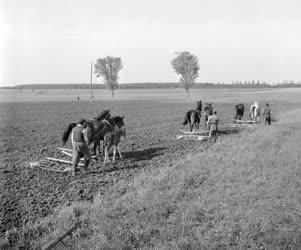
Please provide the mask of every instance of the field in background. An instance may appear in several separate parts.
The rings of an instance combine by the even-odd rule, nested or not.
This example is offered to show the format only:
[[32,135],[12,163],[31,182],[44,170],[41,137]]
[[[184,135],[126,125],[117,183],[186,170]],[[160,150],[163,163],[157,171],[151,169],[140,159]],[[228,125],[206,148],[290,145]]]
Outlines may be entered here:
[[[223,102],[245,102],[264,101],[279,103],[283,101],[288,102],[295,102],[300,98],[301,92],[301,88],[292,88],[282,89],[276,88],[262,89],[192,89],[189,99],[183,89],[178,88],[176,89],[124,89],[116,90],[115,95],[115,101],[132,100],[172,101],[183,102],[193,102],[196,100],[200,99],[204,101]],[[37,90],[33,92],[29,89],[25,89],[21,92],[16,89],[0,89],[0,102],[42,102],[49,101],[53,102],[76,101],[77,96],[79,96],[81,101],[90,101],[90,89],[59,89]],[[112,97],[110,91],[103,89],[98,89],[93,91],[95,101],[111,101]]]
[[[223,248],[242,247],[260,248],[276,242],[276,246],[298,246],[300,238],[297,229],[301,224],[298,214],[301,210],[300,199],[299,137],[301,124],[300,117],[300,89],[236,90],[194,90],[188,99],[182,90],[163,90],[159,89],[120,92],[116,101],[110,101],[110,92],[101,92],[108,97],[108,101],[98,101],[92,104],[86,101],[76,102],[65,101],[67,94],[58,95],[58,102],[38,102],[35,96],[29,93],[23,103],[4,102],[0,104],[1,135],[0,189],[1,193],[0,215],[1,237],[6,230],[28,224],[20,235],[20,244],[29,241],[33,244],[45,244],[68,228],[74,222],[73,213],[74,209],[82,213],[85,225],[69,243],[78,249],[104,247],[120,248],[125,247],[194,248],[215,246]],[[94,117],[104,108],[111,109],[113,114],[124,114],[128,137],[122,146],[125,158],[114,166],[103,168],[101,163],[93,164],[90,175],[73,178],[68,174],[52,173],[26,168],[27,161],[34,161],[50,155],[62,157],[55,148],[60,145],[60,137],[65,126],[81,117]],[[221,118],[222,132],[217,144],[182,141],[175,140],[175,136],[182,125],[184,113],[195,106],[195,100],[212,101]],[[248,106],[255,100],[260,102],[269,101],[278,124],[271,127],[236,134],[227,126],[234,114],[234,103],[243,102]],[[55,217],[49,217],[39,223],[34,221],[54,213]]]

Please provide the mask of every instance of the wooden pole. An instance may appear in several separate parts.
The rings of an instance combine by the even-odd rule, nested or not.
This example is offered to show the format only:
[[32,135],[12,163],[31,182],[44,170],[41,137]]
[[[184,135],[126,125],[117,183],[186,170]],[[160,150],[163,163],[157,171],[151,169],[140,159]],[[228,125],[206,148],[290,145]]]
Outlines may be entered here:
[[49,250],[54,248],[58,243],[63,242],[61,241],[67,237],[67,236],[72,235],[72,233],[76,230],[78,226],[76,225],[72,227],[66,232],[57,239],[51,243],[46,247],[45,246],[44,250]]
[[93,98],[92,87],[92,60],[91,62],[90,77],[90,96],[91,100],[90,98],[91,104],[93,102]]

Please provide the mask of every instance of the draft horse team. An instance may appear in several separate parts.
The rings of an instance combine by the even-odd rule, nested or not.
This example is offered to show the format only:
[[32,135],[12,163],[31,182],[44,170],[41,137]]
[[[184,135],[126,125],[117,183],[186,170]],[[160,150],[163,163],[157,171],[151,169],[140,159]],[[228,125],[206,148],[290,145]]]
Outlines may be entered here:
[[103,141],[103,155],[107,155],[106,156],[104,164],[108,161],[108,152],[112,146],[114,150],[113,161],[115,160],[116,152],[117,150],[121,159],[122,156],[118,146],[120,142],[120,138],[125,136],[126,133],[124,127],[124,117],[117,116],[111,117],[109,110],[105,110],[98,116],[90,120],[80,119],[79,124],[74,123],[70,123],[66,129],[63,134],[62,139],[64,145],[67,141],[71,132],[71,139],[73,151],[72,158],[72,173],[74,177],[78,171],[77,166],[81,157],[84,157],[84,171],[87,172],[89,164],[91,160],[91,155],[89,147],[92,147],[92,151],[94,155],[99,154],[100,142]]
[[213,134],[217,136],[218,130],[218,125],[219,119],[217,115],[217,111],[213,109],[212,103],[206,103],[206,106],[204,107],[204,111],[202,111],[202,101],[200,100],[201,101],[197,101],[197,106],[195,110],[191,109],[192,110],[187,111],[184,119],[183,125],[185,125],[189,124],[191,133],[194,129],[199,129],[200,124],[202,119],[202,113],[205,127],[209,132],[209,137],[212,137]]

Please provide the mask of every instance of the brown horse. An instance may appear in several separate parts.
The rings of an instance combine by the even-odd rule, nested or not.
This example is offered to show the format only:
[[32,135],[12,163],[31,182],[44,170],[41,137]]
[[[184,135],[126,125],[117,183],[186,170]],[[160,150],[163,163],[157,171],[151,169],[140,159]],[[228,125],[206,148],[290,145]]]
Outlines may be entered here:
[[233,119],[238,120],[242,120],[242,119],[244,115],[244,104],[242,103],[238,104],[236,104],[235,107],[235,118]]

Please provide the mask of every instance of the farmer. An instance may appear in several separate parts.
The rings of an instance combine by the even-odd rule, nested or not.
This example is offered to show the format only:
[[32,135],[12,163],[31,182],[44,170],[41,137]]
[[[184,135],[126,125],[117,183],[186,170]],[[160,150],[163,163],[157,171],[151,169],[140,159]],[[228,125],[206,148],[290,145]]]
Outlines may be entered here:
[[84,133],[84,127],[85,121],[84,119],[80,119],[79,123],[72,129],[72,133],[71,137],[73,150],[72,159],[72,175],[75,176],[77,171],[77,166],[81,157],[84,157],[85,162],[84,165],[84,171],[87,172],[89,163],[91,158],[91,156],[88,148],[86,143],[87,139]]
[[269,103],[266,103],[264,108],[262,112],[265,122],[265,126],[266,124],[271,125],[271,114],[272,112],[270,108]]
[[209,133],[209,138],[211,138],[213,134],[216,136],[217,136],[218,132],[218,127],[219,117],[217,115],[217,111],[214,111],[212,115],[211,116],[210,115],[208,119]]

